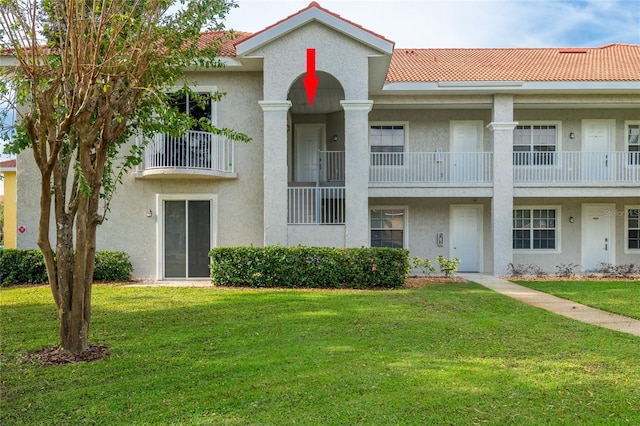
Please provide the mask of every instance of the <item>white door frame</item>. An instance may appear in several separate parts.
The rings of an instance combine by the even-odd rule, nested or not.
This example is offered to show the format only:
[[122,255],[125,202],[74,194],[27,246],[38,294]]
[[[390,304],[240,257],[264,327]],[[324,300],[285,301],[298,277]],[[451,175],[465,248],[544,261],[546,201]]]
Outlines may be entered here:
[[[293,154],[292,158],[293,162],[293,180],[298,182],[298,135],[298,131],[301,129],[317,128],[320,129],[320,139],[318,142],[318,151],[324,150],[326,145],[326,125],[322,123],[306,123],[302,124],[294,124],[294,134],[292,146],[293,146]],[[315,152],[316,157],[317,169],[318,178],[320,175],[319,152]]]
[[[609,264],[615,264],[616,255],[615,251],[616,245],[615,214],[616,208],[616,204],[610,203],[583,203],[581,206],[581,220],[582,224],[581,229],[581,247],[584,248],[586,240],[586,230],[589,222],[586,220],[588,208],[596,208],[602,212],[602,216],[604,219],[609,221],[609,228],[608,245],[607,250],[609,254]],[[584,270],[586,265],[585,258],[585,250],[581,248],[581,264]],[[608,211],[610,214],[606,215]]]
[[156,194],[156,214],[157,218],[156,225],[156,275],[155,279],[159,281],[164,280],[164,239],[165,235],[164,222],[164,201],[210,201],[210,239],[212,248],[217,246],[218,211],[217,194]]
[[484,223],[483,205],[475,204],[452,204],[450,207],[449,230],[450,241],[449,246],[449,257],[450,259],[454,257],[455,228],[454,225],[454,211],[459,208],[468,208],[475,209],[478,219],[479,217],[478,242],[478,272],[484,272],[484,257],[483,248],[484,244],[483,235],[483,221]]

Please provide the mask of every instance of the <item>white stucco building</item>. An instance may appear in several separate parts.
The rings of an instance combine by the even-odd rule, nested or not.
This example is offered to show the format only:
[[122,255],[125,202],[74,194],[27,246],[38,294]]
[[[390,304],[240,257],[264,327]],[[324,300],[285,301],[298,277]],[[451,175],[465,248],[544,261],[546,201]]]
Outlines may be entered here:
[[[396,49],[393,42],[314,4],[256,34],[239,33],[238,39],[223,46],[225,69],[194,72],[198,91],[226,91],[226,98],[199,113],[209,114],[216,125],[242,131],[254,139],[250,144],[230,143],[197,130],[176,140],[161,135],[146,149],[145,162],[118,188],[108,220],[99,228],[98,249],[123,250],[131,254],[137,278],[164,279],[207,277],[208,249],[217,246],[271,245],[355,247],[380,245],[409,248],[412,256],[435,258],[438,254],[461,259],[460,270],[504,274],[509,263],[532,264],[554,273],[556,265],[574,263],[584,270],[594,270],[599,263],[640,263],[640,45],[613,45],[584,49]],[[18,156],[18,224],[27,231],[18,234],[18,248],[36,247],[38,199],[33,196],[39,176],[29,152]],[[315,49],[319,88],[310,107],[302,80],[307,72],[307,49]]]

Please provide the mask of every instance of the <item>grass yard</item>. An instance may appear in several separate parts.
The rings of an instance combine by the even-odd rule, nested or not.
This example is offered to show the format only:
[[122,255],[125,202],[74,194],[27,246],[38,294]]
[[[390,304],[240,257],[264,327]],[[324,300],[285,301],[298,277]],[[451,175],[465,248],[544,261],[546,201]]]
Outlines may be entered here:
[[236,290],[208,288],[137,288],[99,285],[94,287],[91,341],[111,346],[112,357],[98,362],[48,367],[21,361],[26,352],[57,343],[57,320],[48,287],[1,289],[1,391],[0,424],[195,425],[433,425],[640,424],[640,338],[579,323],[512,300],[471,283],[428,286],[420,289],[385,291],[354,291]]
[[640,281],[572,281],[513,281],[527,287],[577,302],[589,306],[633,318],[640,319]]

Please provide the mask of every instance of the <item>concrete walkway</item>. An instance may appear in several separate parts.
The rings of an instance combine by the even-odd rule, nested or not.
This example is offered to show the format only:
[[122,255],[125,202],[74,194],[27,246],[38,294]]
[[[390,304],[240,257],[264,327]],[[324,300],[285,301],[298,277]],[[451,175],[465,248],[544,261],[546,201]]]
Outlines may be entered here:
[[605,328],[640,336],[640,320],[606,312],[538,291],[492,276],[480,274],[470,274],[460,273],[459,276],[502,294],[532,305],[566,317]]

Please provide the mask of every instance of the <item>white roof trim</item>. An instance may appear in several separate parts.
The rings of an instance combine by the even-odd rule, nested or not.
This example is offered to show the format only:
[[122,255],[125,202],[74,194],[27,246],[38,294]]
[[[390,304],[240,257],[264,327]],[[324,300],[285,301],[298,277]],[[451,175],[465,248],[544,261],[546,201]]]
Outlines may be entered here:
[[394,44],[375,35],[359,27],[315,7],[311,7],[262,32],[236,45],[236,56],[242,56],[310,22],[315,21],[319,22],[362,43],[386,54],[391,55],[393,51]]

